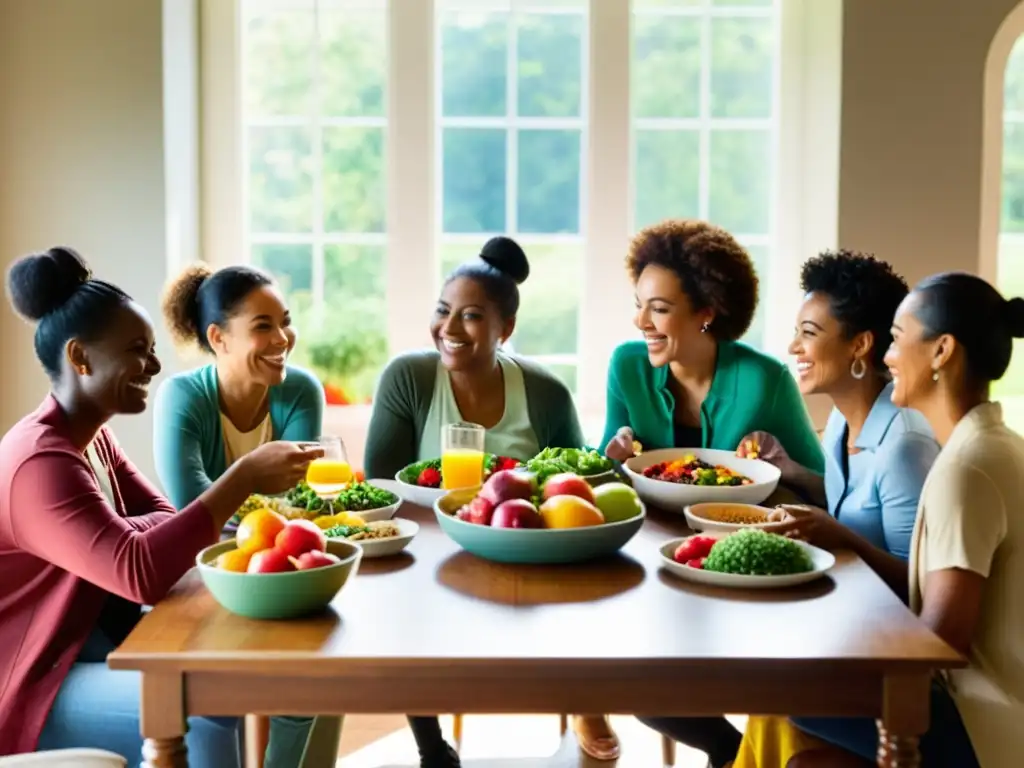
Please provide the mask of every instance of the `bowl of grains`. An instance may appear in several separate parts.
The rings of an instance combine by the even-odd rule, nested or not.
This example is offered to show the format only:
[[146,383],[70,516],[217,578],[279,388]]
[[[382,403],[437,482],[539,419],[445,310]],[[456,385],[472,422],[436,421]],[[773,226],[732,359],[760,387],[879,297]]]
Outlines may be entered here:
[[692,530],[702,532],[723,532],[730,533],[741,529],[758,528],[769,531],[780,526],[784,513],[768,508],[751,504],[737,503],[710,502],[696,504],[685,507],[684,512],[688,525]]

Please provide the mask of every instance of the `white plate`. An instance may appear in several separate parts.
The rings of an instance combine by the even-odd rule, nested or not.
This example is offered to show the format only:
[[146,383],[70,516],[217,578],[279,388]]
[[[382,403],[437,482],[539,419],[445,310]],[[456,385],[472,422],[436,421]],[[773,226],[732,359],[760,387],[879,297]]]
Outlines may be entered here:
[[[626,461],[623,467],[637,493],[646,503],[667,511],[683,513],[685,506],[705,502],[735,502],[751,504],[760,504],[776,490],[781,474],[778,468],[764,461],[737,457],[733,451],[695,448],[669,448],[645,452]],[[712,465],[722,465],[753,480],[753,484],[734,486],[710,486],[686,485],[644,477],[641,470],[658,463],[679,459],[691,455]]]
[[380,558],[395,555],[403,551],[417,534],[420,526],[414,521],[400,518],[396,518],[391,521],[399,528],[399,536],[383,539],[357,540],[350,542],[362,548],[364,558]]
[[366,483],[378,488],[388,491],[394,494],[398,497],[394,503],[388,506],[370,510],[345,510],[350,514],[357,516],[368,522],[374,522],[392,519],[403,502],[403,498],[398,487],[399,484],[393,480],[382,480],[374,479],[365,481]]
[[675,575],[685,580],[708,585],[740,589],[769,589],[786,587],[813,581],[825,575],[835,565],[835,557],[831,553],[800,541],[794,542],[807,551],[811,558],[814,566],[812,571],[781,576],[761,576],[730,574],[707,571],[676,562],[672,556],[679,544],[689,537],[680,537],[667,542],[660,547],[662,566]]
[[435,501],[443,496],[448,491],[444,489],[423,487],[406,483],[399,479],[400,472],[395,475],[394,483],[396,487],[396,493],[404,500],[417,505],[429,508],[433,507]]

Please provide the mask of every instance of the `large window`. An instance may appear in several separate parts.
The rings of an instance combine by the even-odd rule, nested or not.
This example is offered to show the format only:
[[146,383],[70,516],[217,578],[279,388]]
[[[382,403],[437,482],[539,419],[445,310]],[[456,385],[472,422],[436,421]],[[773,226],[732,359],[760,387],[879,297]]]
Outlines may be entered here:
[[[1014,45],[1008,61],[1005,76],[1004,105],[1004,129],[1001,220],[998,260],[998,279],[1000,289],[1008,296],[1024,296],[1024,37]],[[995,391],[1003,405],[1008,423],[1019,431],[1024,431],[1024,356],[1019,340],[1006,377],[996,384]]]
[[204,0],[204,135],[207,147],[241,148],[236,171],[215,152],[203,157],[206,186],[202,222],[207,259],[221,263],[247,259],[276,273],[288,293],[300,332],[297,361],[316,370],[334,403],[366,403],[381,367],[390,356],[429,343],[428,322],[443,276],[496,234],[508,234],[523,244],[532,265],[511,347],[548,365],[574,389],[586,418],[603,408],[607,359],[617,342],[634,337],[631,291],[622,268],[627,241],[638,228],[668,216],[705,218],[730,230],[750,249],[762,277],[761,309],[746,340],[778,353],[789,330],[794,263],[831,242],[809,242],[799,207],[815,193],[802,179],[802,73],[808,46],[822,36],[793,20],[821,7],[803,0]]

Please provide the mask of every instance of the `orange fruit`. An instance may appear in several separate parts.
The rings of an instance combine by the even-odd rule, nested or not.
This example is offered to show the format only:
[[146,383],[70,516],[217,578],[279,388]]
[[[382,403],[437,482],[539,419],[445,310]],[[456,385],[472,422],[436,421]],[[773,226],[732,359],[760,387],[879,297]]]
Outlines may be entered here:
[[605,522],[604,515],[597,507],[585,500],[576,496],[568,495],[556,495],[544,502],[539,510],[546,528],[570,528],[599,525]]
[[251,554],[262,549],[272,548],[277,536],[285,527],[287,520],[281,515],[267,508],[261,508],[250,513],[243,518],[238,527],[236,535],[236,542],[238,549]]
[[238,572],[246,572],[248,565],[253,553],[239,549],[235,549],[223,553],[216,559],[216,566],[224,570]]

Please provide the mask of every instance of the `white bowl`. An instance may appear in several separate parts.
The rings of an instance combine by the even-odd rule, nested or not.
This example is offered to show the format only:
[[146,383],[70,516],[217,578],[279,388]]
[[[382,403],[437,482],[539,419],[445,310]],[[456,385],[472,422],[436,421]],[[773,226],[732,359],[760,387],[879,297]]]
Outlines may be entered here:
[[417,505],[430,508],[434,505],[435,501],[448,492],[446,489],[424,487],[404,482],[400,478],[401,470],[395,476],[396,493],[404,500]]
[[[778,468],[764,461],[737,457],[733,451],[696,448],[669,448],[645,452],[626,461],[623,467],[633,486],[642,499],[650,505],[669,511],[683,513],[686,506],[704,502],[735,502],[751,504],[760,504],[776,490],[781,474]],[[713,465],[722,465],[753,480],[752,484],[732,486],[703,486],[682,484],[648,478],[642,475],[642,470],[655,464],[682,458],[691,455]]]
[[684,511],[688,527],[692,530],[698,532],[714,532],[731,533],[739,530],[756,528],[770,531],[783,525],[783,522],[771,522],[767,521],[758,523],[733,523],[723,522],[701,516],[702,510],[707,507],[724,506],[729,507],[733,506],[761,512],[768,516],[773,510],[763,506],[733,502],[706,502],[685,507]]
[[417,534],[420,526],[415,521],[399,518],[392,520],[399,530],[399,535],[390,538],[380,539],[356,540],[349,542],[358,546],[362,549],[364,559],[371,558],[378,558],[396,555],[404,550]]
[[835,564],[835,558],[833,554],[798,540],[793,541],[808,552],[814,565],[813,570],[801,573],[776,576],[761,576],[719,573],[691,567],[675,561],[673,555],[676,549],[687,537],[682,537],[668,541],[660,547],[662,566],[671,573],[685,580],[708,585],[740,589],[764,589],[781,588],[814,581],[825,575]]

